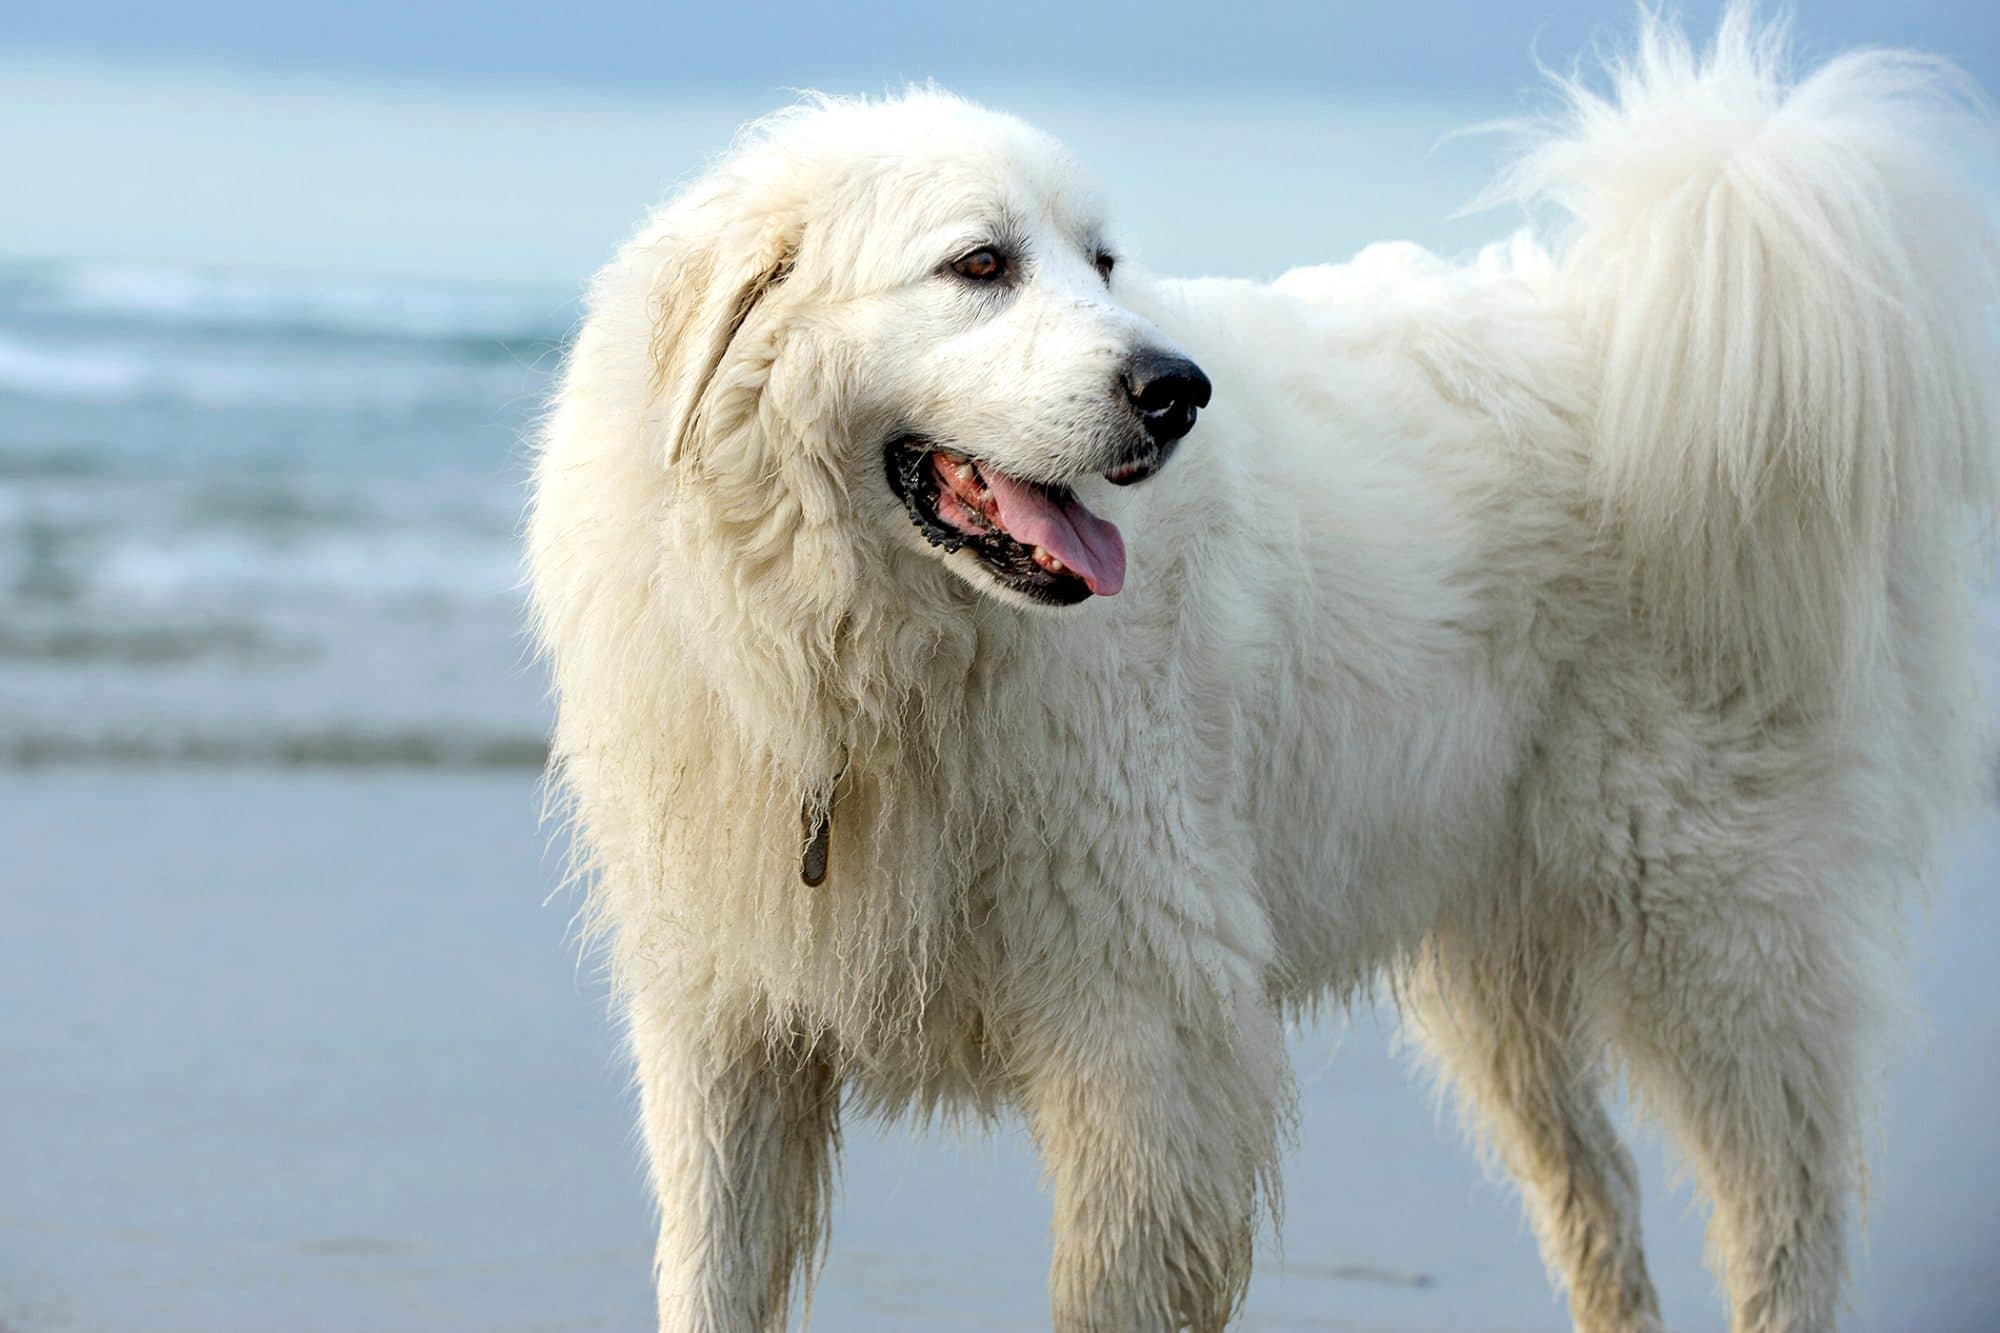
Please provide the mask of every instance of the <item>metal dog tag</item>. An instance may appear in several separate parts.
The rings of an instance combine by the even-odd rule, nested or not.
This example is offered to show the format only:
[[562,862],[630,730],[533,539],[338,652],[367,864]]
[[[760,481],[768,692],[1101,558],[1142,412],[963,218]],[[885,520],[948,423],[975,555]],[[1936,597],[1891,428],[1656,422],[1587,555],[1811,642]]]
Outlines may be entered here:
[[815,818],[810,805],[802,806],[801,816],[803,828],[808,836],[801,863],[801,879],[807,886],[816,887],[824,882],[829,869],[832,810],[830,800],[824,811]]

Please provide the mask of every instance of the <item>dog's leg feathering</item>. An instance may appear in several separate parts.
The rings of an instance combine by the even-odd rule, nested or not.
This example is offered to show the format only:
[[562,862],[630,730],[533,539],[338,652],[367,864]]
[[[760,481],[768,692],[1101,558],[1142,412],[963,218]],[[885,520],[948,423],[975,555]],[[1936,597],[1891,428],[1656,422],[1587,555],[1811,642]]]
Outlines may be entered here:
[[1467,1125],[1480,1133],[1518,1182],[1546,1263],[1567,1290],[1577,1333],[1660,1333],[1663,1327],[1641,1244],[1637,1169],[1602,1103],[1600,1067],[1573,977],[1555,952],[1502,963],[1494,931],[1450,932],[1431,943],[1399,977],[1399,993],[1415,1035],[1452,1083]]
[[1103,996],[1110,1006],[1063,1026],[1068,1037],[1032,1045],[1023,1069],[1024,1100],[1055,1196],[1055,1248],[1051,1277],[1053,1327],[1060,1333],[1221,1333],[1247,1289],[1260,1179],[1267,1177],[1287,1082],[1276,1020],[1259,997],[1245,997],[1234,1022],[1179,1019],[1150,998]]
[[[1788,902],[1778,889],[1768,889],[1768,907],[1738,908],[1729,933],[1672,927],[1674,912],[1656,912],[1648,948],[1657,966],[1631,961],[1619,969],[1627,990],[1619,1039],[1635,1088],[1681,1145],[1713,1210],[1708,1229],[1710,1256],[1730,1300],[1732,1333],[1816,1333],[1834,1328],[1843,1285],[1850,1202],[1859,1184],[1864,1115],[1863,1035],[1880,1002],[1870,967],[1871,941],[1852,937],[1856,924]],[[1747,940],[1755,940],[1757,963],[1745,966]],[[1743,902],[1761,891],[1746,885],[1732,896]]]
[[659,1327],[666,1333],[774,1333],[785,1328],[796,1280],[819,1258],[837,1143],[838,1084],[825,1058],[797,1043],[773,1043],[769,1033],[745,1025],[703,1021],[701,1004],[641,995],[633,999],[632,1037],[641,1095],[642,1123],[661,1214],[656,1261]]

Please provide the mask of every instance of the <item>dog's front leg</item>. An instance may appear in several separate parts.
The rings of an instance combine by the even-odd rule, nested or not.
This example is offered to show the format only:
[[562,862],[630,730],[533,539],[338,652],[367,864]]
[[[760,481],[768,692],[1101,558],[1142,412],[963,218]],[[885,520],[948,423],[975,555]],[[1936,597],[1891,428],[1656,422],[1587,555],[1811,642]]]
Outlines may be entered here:
[[776,1039],[748,1012],[715,1017],[698,998],[644,992],[633,1000],[631,1033],[641,1093],[642,1121],[661,1218],[656,1261],[659,1325],[670,1333],[760,1333],[784,1329],[794,1281],[813,1256],[823,1232],[837,1137],[838,1086],[827,1061],[801,1043]]
[[1057,1333],[1158,1333],[1165,1330],[1221,1330],[1247,1290],[1258,1191],[1274,1167],[1275,1143],[1290,1087],[1277,1023],[1260,994],[1198,998],[1096,978],[1101,984],[1046,1017],[1047,1027],[1025,1041],[1024,1097],[1055,1197],[1052,1318]]

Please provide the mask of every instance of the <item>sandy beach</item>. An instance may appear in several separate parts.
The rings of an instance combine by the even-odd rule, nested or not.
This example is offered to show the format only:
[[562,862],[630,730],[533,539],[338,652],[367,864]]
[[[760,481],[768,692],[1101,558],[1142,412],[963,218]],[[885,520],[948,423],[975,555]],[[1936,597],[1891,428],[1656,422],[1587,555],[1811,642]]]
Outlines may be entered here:
[[[567,898],[543,903],[556,881],[530,770],[482,773],[79,768],[17,771],[0,778],[0,844],[9,848],[7,919],[0,946],[0,1327],[9,1331],[636,1329],[648,1323],[650,1224],[620,1058],[594,974],[576,958]],[[1243,1326],[1253,1330],[1556,1330],[1567,1326],[1506,1188],[1487,1180],[1423,1088],[1390,1054],[1386,1025],[1366,1015],[1298,1034],[1303,1123],[1288,1165],[1284,1248],[1266,1242]],[[2000,1070],[1988,942],[2000,928],[2000,820],[1964,844],[1914,968],[1920,1017],[1898,1048],[1876,1162],[1869,1243],[1857,1266],[1858,1329],[1973,1330],[2000,1304],[2000,1208],[1987,1185],[2000,1169]],[[833,1244],[812,1313],[816,1330],[1033,1329],[1044,1325],[1045,1203],[1018,1127],[970,1137],[851,1125]],[[1651,1266],[1675,1330],[1722,1328],[1722,1309],[1699,1259],[1699,1225],[1656,1140],[1642,1146]]]

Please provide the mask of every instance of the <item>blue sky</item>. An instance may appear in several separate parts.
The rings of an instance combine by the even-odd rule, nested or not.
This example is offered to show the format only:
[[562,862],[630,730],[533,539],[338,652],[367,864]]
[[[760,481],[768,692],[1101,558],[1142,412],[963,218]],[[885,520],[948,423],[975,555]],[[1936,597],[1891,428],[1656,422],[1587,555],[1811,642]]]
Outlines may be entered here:
[[[273,4],[268,0],[16,0],[0,8],[0,44],[77,54],[214,62],[274,70],[311,69],[392,78],[554,83],[655,94],[703,88],[812,86],[854,92],[929,76],[963,86],[1034,79],[1107,89],[1278,89],[1320,96],[1419,90],[1461,99],[1504,95],[1532,76],[1531,44],[1558,61],[1630,26],[1626,0],[1549,0],[1520,6],[1469,0],[1349,3],[1255,0],[1163,0],[1150,4],[1014,0],[988,6],[937,3],[673,3],[669,0],[610,0],[565,4],[542,0],[348,0],[344,3]],[[1962,62],[1990,88],[2000,83],[2000,5],[1984,0],[1799,0],[1797,29],[1808,51],[1863,42],[1923,46]],[[1708,26],[1720,6],[1706,1],[1681,6],[1699,26]]]

